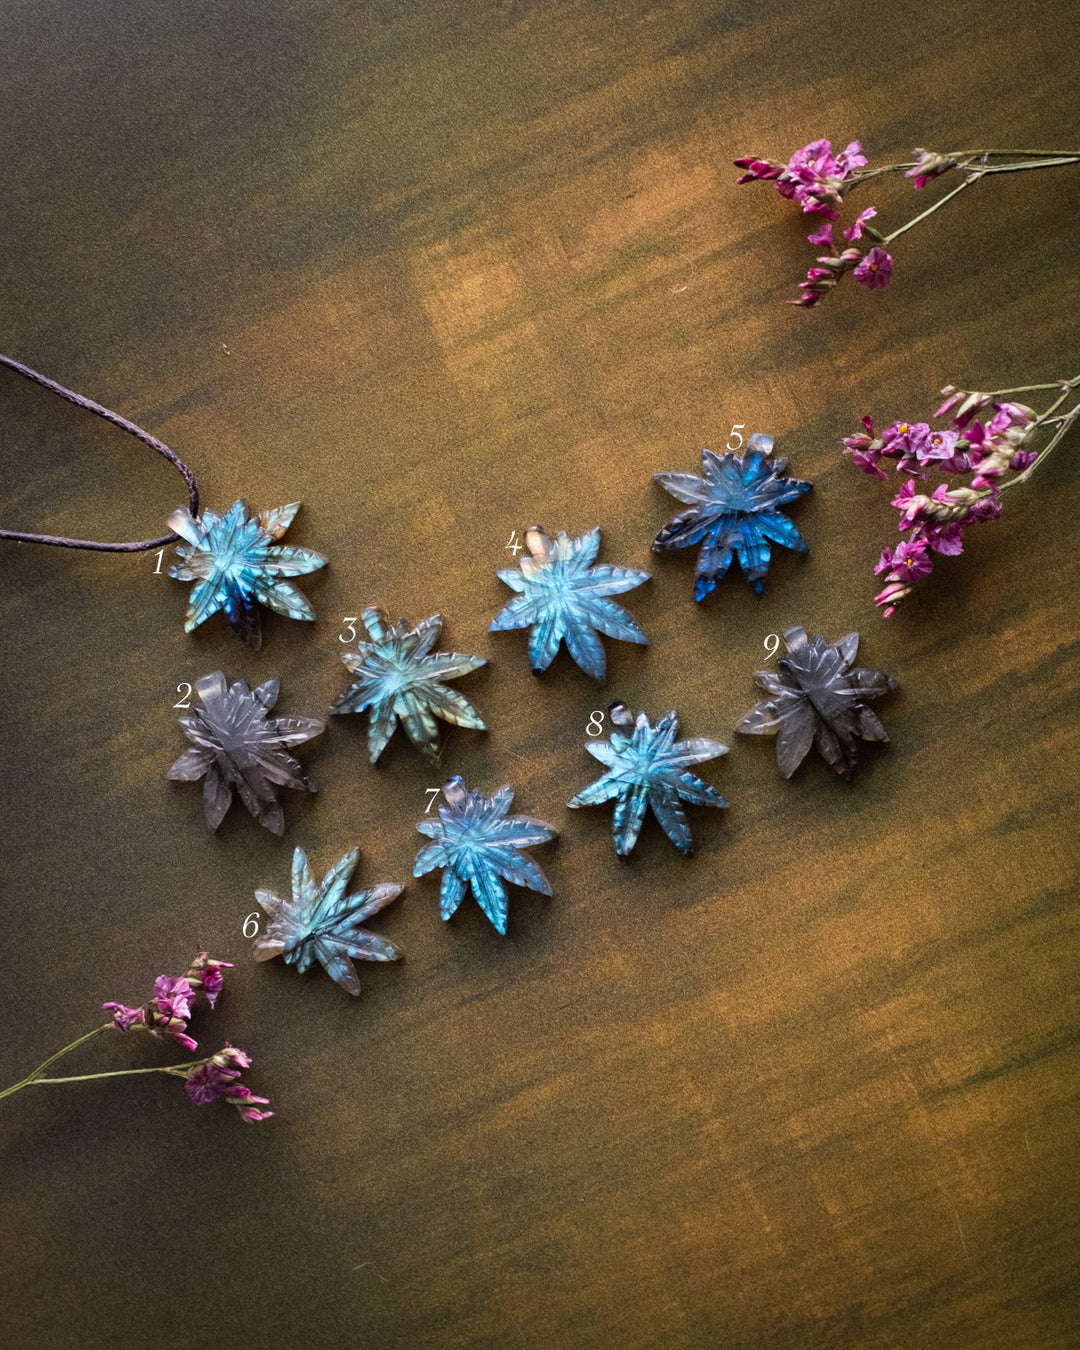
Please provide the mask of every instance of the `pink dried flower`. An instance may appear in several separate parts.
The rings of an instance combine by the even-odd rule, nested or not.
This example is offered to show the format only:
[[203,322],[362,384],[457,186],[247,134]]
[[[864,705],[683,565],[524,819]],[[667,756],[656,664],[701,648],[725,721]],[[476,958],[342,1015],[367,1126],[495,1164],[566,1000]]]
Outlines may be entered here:
[[747,171],[737,180],[738,184],[756,180],[770,180],[779,178],[785,169],[785,165],[767,160],[763,160],[753,157],[747,157],[734,160],[734,165]]
[[185,1074],[185,1089],[194,1104],[203,1105],[222,1099],[237,1107],[243,1120],[251,1123],[270,1118],[275,1113],[257,1110],[259,1106],[269,1105],[268,1099],[255,1096],[250,1089],[238,1081],[242,1070],[251,1066],[251,1059],[246,1053],[226,1043],[225,1048],[207,1060],[189,1069]]
[[819,256],[816,260],[819,265],[809,269],[805,280],[800,283],[803,293],[797,300],[791,300],[786,303],[802,307],[813,307],[826,292],[834,287],[842,275],[853,266],[860,256],[858,249],[848,249],[839,254]]
[[250,1057],[242,1050],[226,1042],[226,1046],[211,1058],[211,1062],[224,1069],[235,1070],[241,1070],[250,1067],[252,1062]]
[[915,538],[908,540],[901,540],[895,550],[884,549],[879,562],[875,567],[875,573],[880,574],[891,570],[896,580],[903,578],[917,579],[928,574],[932,569],[932,561],[928,554],[926,541],[920,538]]
[[867,221],[875,217],[877,213],[876,208],[870,207],[861,212],[852,224],[843,230],[844,239],[853,242],[862,237]]
[[[953,418],[951,427],[933,430],[928,423],[896,421],[877,439],[871,417],[860,418],[863,432],[842,439],[844,449],[860,469],[887,479],[885,460],[894,459],[897,472],[905,476],[891,500],[899,515],[898,528],[903,537],[894,548],[884,548],[873,571],[886,582],[875,602],[890,616],[915,583],[931,572],[935,554],[953,556],[961,554],[966,529],[1000,517],[1002,491],[1022,480],[1025,471],[1052,450],[1073,421],[1080,421],[1080,402],[1064,414],[1053,415],[1067,396],[1080,388],[1079,377],[1032,388],[1061,389],[1064,393],[1041,415],[1025,405],[999,399],[995,394],[959,389],[949,384],[941,392],[945,400],[934,415]],[[1036,450],[1028,446],[1047,426],[1053,430],[1049,443]],[[925,480],[932,471],[947,479],[921,491],[917,480]],[[984,425],[976,414],[992,404],[993,412]]]
[[889,285],[893,269],[893,260],[885,250],[875,244],[854,269],[855,280],[871,289],[882,289]]
[[792,155],[784,171],[777,179],[777,190],[786,198],[797,201],[804,213],[821,213],[831,220],[838,218],[843,186],[857,168],[865,166],[866,158],[861,153],[861,144],[855,140],[835,157],[831,154],[831,143],[827,140],[821,139],[801,148]]
[[154,995],[142,1009],[112,1002],[101,1005],[112,1014],[115,1028],[125,1032],[134,1027],[140,1027],[159,1037],[174,1040],[189,1050],[197,1050],[197,1042],[186,1033],[196,995],[201,989],[212,1009],[222,988],[222,970],[232,964],[219,961],[200,951],[184,976],[176,977],[161,975],[155,980]]
[[246,1122],[253,1123],[270,1118],[274,1115],[274,1111],[261,1111],[257,1109],[257,1105],[269,1105],[269,1099],[254,1095],[248,1088],[242,1085],[236,1085],[228,1095],[229,1102],[238,1108],[241,1116]]
[[155,993],[153,1001],[159,1016],[166,1020],[187,1020],[191,1014],[191,1006],[196,992],[185,978],[161,975],[155,981]]
[[994,403],[995,413],[986,426],[987,434],[993,438],[1001,437],[1004,433],[1017,431],[1026,432],[1036,419],[1033,410],[1023,405],[1010,402]]
[[894,613],[899,602],[909,594],[912,589],[911,585],[898,581],[892,581],[875,597],[875,604],[883,609],[884,616],[889,617]]
[[837,219],[845,185],[857,170],[867,163],[858,141],[853,141],[835,156],[832,155],[830,141],[822,139],[811,143],[794,152],[786,165],[753,156],[736,159],[734,165],[746,171],[737,181],[741,183],[758,180],[774,180],[780,194],[797,203],[805,213],[822,213],[829,219]]
[[808,242],[813,245],[834,249],[832,234],[832,230],[833,226],[831,221],[825,221],[818,230],[807,236]]
[[195,989],[201,989],[210,1007],[214,1007],[223,987],[222,970],[233,968],[233,964],[209,957],[208,953],[200,951],[185,976]]
[[918,451],[918,458],[921,465],[949,474],[970,472],[973,462],[963,449],[967,442],[962,440],[959,432],[954,430],[932,430],[928,428],[925,441]]
[[102,1005],[103,1009],[112,1013],[115,1028],[122,1032],[127,1032],[134,1025],[145,1025],[145,1008],[132,1008],[116,1002],[107,1002]]
[[200,1105],[209,1104],[222,1096],[226,1089],[239,1074],[223,1070],[211,1062],[200,1065],[191,1071],[186,1080],[185,1089],[193,1103]]
[[923,522],[912,531],[912,537],[919,536],[933,551],[946,555],[959,555],[962,551],[962,530],[966,520],[958,520],[949,522]]
[[863,471],[887,479],[888,475],[879,465],[879,459],[883,450],[883,441],[874,437],[872,416],[865,416],[859,420],[865,431],[842,439],[845,452],[852,454],[852,462]]
[[955,409],[952,425],[959,429],[965,428],[978,413],[993,401],[993,396],[975,391],[959,390],[949,385],[942,389],[941,393],[948,396],[945,402],[932,414],[935,419],[940,418]]
[[947,385],[940,391],[942,395],[947,395],[946,399],[932,415],[935,420],[944,417],[962,402],[965,396],[965,391],[958,390],[953,386]]

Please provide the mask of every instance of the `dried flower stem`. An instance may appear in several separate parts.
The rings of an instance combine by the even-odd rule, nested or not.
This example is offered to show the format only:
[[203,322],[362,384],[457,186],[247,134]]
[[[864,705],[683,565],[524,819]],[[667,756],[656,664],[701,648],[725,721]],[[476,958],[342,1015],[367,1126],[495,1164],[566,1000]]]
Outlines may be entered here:
[[[981,149],[951,152],[949,157],[958,159],[990,157],[1028,156],[1041,160],[1039,164],[1025,162],[1016,168],[1048,167],[1077,161],[1080,157],[1080,151],[1055,151],[1014,149],[1004,150]],[[904,172],[918,166],[918,160],[881,166],[852,176],[850,186],[854,187],[859,183],[884,174],[894,172]],[[1011,166],[1003,168],[994,165],[990,172],[1011,171]]]
[[[745,171],[737,182],[771,181],[779,193],[819,222],[807,240],[820,251],[800,285],[801,295],[787,302],[801,308],[813,308],[850,271],[856,282],[874,291],[887,288],[896,266],[889,249],[892,243],[984,176],[1080,164],[1080,150],[1045,151],[990,149],[944,153],[916,147],[914,160],[869,168],[858,139],[834,154],[828,139],[817,139],[799,149],[785,162],[753,156],[736,158],[735,165]],[[833,237],[834,224],[839,221],[847,196],[863,183],[899,172],[913,180],[916,191],[945,174],[952,173],[959,183],[916,216],[889,232],[870,220],[878,216],[877,206],[868,206],[842,231],[843,242]]]
[[101,1072],[92,1074],[65,1077],[31,1078],[0,1095],[4,1096],[22,1086],[69,1083],[122,1076],[141,1074],[162,1073],[186,1076],[185,1071],[196,1067],[206,1061],[195,1060],[175,1065]]
[[45,1069],[62,1057],[81,1045],[103,1032],[112,1028],[114,1024],[110,1021],[85,1034],[52,1055],[41,1064],[24,1079],[0,1091],[0,1100],[25,1087],[33,1085],[38,1082],[67,1081],[59,1079],[42,1079],[41,1076]]
[[976,181],[977,177],[973,175],[962,182],[955,188],[946,194],[928,208],[908,222],[884,237],[883,242],[890,243],[911,228],[935,212],[952,198]]
[[249,1123],[267,1120],[275,1113],[259,1109],[270,1104],[266,1098],[256,1096],[248,1086],[240,1082],[241,1072],[251,1066],[251,1057],[228,1042],[215,1054],[171,1065],[107,1071],[79,1075],[44,1077],[45,1070],[53,1063],[106,1030],[115,1030],[123,1035],[137,1028],[156,1037],[172,1039],[194,1052],[198,1045],[186,1031],[194,1000],[200,996],[213,1008],[222,989],[222,971],[232,966],[200,950],[182,977],[162,975],[155,980],[153,997],[143,1006],[135,1008],[111,1000],[101,1006],[112,1014],[111,1020],[89,1031],[54,1053],[23,1079],[0,1092],[0,1100],[30,1086],[64,1084],[117,1077],[159,1073],[183,1078],[187,1096],[196,1106],[222,1100],[237,1108],[242,1119]]
[[[1057,422],[1057,428],[1049,441],[1040,451],[1037,458],[1026,468],[1010,479],[1000,484],[998,490],[999,494],[1029,479],[1040,465],[1046,460],[1072,426],[1080,417],[1080,402],[1059,418],[1050,415],[1068,396],[1080,381],[1080,376],[1067,382],[1068,387],[1061,397],[1036,423],[1036,428]],[[988,490],[983,496],[990,495]]]

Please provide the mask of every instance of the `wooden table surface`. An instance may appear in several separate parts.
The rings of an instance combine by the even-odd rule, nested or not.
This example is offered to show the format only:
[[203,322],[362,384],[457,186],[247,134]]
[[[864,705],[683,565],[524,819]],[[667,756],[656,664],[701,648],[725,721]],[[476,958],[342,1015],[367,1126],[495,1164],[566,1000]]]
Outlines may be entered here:
[[[807,264],[806,223],[767,186],[734,187],[736,155],[786,156],[813,137],[860,138],[877,163],[913,148],[1075,144],[1080,11],[1071,5],[666,1],[150,0],[9,5],[0,62],[6,173],[0,220],[0,349],[152,429],[193,465],[206,505],[305,503],[288,540],[326,553],[330,567],[301,583],[319,614],[312,626],[271,618],[255,654],[216,620],[184,636],[185,587],[154,571],[156,558],[2,545],[4,940],[0,1081],[10,1082],[98,1020],[103,999],[137,1004],[202,946],[236,963],[217,1011],[194,1026],[203,1045],[241,1044],[276,1117],[250,1129],[222,1106],[194,1109],[172,1078],[149,1076],[24,1091],[0,1108],[0,1338],[16,1347],[299,1346],[512,1350],[1063,1350],[1080,1344],[1077,826],[1077,444],[1058,456],[889,622],[873,609],[873,563],[896,529],[885,491],[839,454],[859,415],[926,417],[944,383],[993,388],[1075,375],[1077,170],[987,180],[898,244],[893,285],[877,294],[847,282],[810,314],[785,306]],[[216,837],[205,830],[198,788],[164,779],[181,747],[176,687],[216,669],[251,682],[280,677],[282,712],[320,717],[343,684],[342,621],[373,602],[414,621],[441,611],[446,645],[490,660],[462,685],[491,730],[450,734],[438,769],[397,736],[375,769],[366,762],[364,718],[335,718],[304,757],[321,791],[286,794],[286,832],[275,839],[235,805]],[[132,440],[11,375],[0,373],[0,524],[119,540],[157,534],[184,494],[173,472]],[[735,576],[695,607],[690,557],[648,553],[674,504],[649,476],[694,466],[737,425],[768,433],[814,490],[792,513],[811,550],[775,558],[762,599]],[[646,648],[608,642],[609,682],[601,689],[562,656],[542,680],[529,674],[522,634],[489,634],[511,533],[537,521],[576,533],[603,526],[602,560],[654,573],[626,602],[650,637]],[[879,706],[892,743],[866,752],[850,786],[816,760],[782,781],[770,741],[735,735],[769,636],[794,623],[834,639],[858,628],[861,661],[894,674],[901,688]],[[596,767],[583,748],[589,715],[617,698],[732,746],[705,770],[732,808],[690,811],[698,856],[683,860],[650,822],[629,865],[614,856],[609,809],[565,809]],[[489,792],[505,781],[561,838],[534,851],[555,896],[514,891],[506,939],[469,902],[440,924],[437,878],[410,878],[426,790],[454,771]],[[407,889],[371,926],[404,948],[400,964],[362,967],[363,996],[352,1000],[321,973],[253,963],[241,930],[257,885],[284,891],[297,843],[320,873],[358,843],[362,884],[396,879]],[[71,1056],[71,1074],[169,1062],[169,1048],[108,1037]],[[897,180],[873,198],[894,225],[922,201]]]

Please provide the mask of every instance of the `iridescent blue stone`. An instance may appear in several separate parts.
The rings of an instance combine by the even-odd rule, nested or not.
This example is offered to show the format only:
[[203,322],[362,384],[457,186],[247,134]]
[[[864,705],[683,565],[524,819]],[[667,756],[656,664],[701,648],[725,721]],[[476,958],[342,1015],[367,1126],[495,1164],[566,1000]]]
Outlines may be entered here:
[[316,884],[303,848],[296,847],[293,860],[291,900],[259,888],[255,894],[260,905],[271,917],[271,923],[254,941],[254,956],[259,962],[281,955],[302,974],[318,962],[341,987],[354,996],[360,994],[360,984],[351,958],[372,961],[392,961],[400,958],[400,950],[387,940],[360,927],[364,920],[390,903],[404,889],[398,884],[384,883],[346,895],[347,888],[358,859],[358,850],[352,849],[327,874],[320,886]]
[[896,679],[879,671],[852,667],[860,637],[855,631],[831,645],[819,634],[809,640],[804,629],[794,625],[783,632],[787,654],[777,660],[777,672],[757,671],[755,680],[770,696],[756,704],[737,724],[736,731],[749,734],[777,734],[777,761],[780,772],[789,779],[814,744],[828,764],[840,775],[849,779],[856,764],[858,740],[888,742],[888,734],[866,700],[878,698],[898,687]]
[[358,644],[358,652],[344,654],[342,660],[359,677],[335,700],[330,713],[369,712],[369,760],[374,764],[391,738],[399,719],[412,743],[426,755],[436,757],[439,746],[435,717],[465,728],[482,730],[486,727],[476,710],[461,694],[447,687],[444,681],[457,678],[486,664],[484,657],[430,651],[438,637],[442,616],[434,615],[411,628],[403,618],[390,626],[383,611],[371,606],[361,616],[371,641]]
[[696,569],[695,600],[702,601],[726,574],[733,558],[737,558],[744,576],[756,593],[761,594],[771,556],[770,541],[799,552],[807,552],[807,545],[793,523],[776,508],[811,490],[811,482],[781,477],[788,464],[786,459],[767,460],[774,438],[761,434],[751,435],[744,457],[728,452],[718,455],[706,448],[702,453],[704,477],[684,473],[664,472],[652,475],[668,492],[691,506],[664,526],[652,544],[654,553],[702,544]]
[[165,775],[171,780],[194,781],[204,777],[204,813],[210,829],[217,830],[233,799],[234,789],[257,821],[276,834],[284,833],[283,811],[277,796],[277,785],[314,792],[317,786],[288,751],[321,733],[326,724],[313,718],[268,717],[278,698],[279,680],[273,679],[251,691],[243,680],[229,686],[220,670],[196,681],[195,687],[203,706],[178,721],[193,746],[181,754]]
[[649,806],[665,833],[684,855],[693,856],[693,841],[680,801],[723,808],[729,804],[712,786],[688,772],[687,766],[726,754],[728,748],[718,742],[702,738],[674,741],[679,718],[675,711],[666,712],[653,728],[644,712],[638,712],[636,720],[624,705],[614,704],[610,714],[616,726],[609,741],[588,741],[585,748],[606,767],[608,771],[567,802],[573,808],[615,800],[613,831],[616,853],[625,860],[633,849]]
[[285,578],[310,573],[326,565],[326,558],[310,550],[273,544],[285,533],[300,508],[299,502],[248,516],[246,505],[241,499],[222,516],[207,508],[198,519],[186,508],[178,508],[168,519],[169,526],[189,544],[176,549],[180,562],[169,567],[169,575],[179,580],[197,582],[190,594],[184,630],[189,633],[221,609],[234,630],[254,649],[261,645],[259,602],[293,619],[314,620],[316,614],[302,593]]
[[417,824],[417,830],[435,841],[420,848],[414,864],[414,876],[419,877],[436,868],[443,867],[440,902],[441,917],[446,921],[457,910],[469,886],[485,914],[501,935],[507,931],[507,893],[502,879],[549,896],[552,889],[539,867],[519,850],[554,838],[557,832],[543,821],[527,816],[506,816],[514,794],[511,786],[503,786],[491,797],[467,789],[461,776],[454,776],[443,787],[444,804],[438,807],[438,819],[425,818]]
[[563,640],[576,663],[589,675],[602,682],[606,669],[605,653],[597,633],[644,645],[648,640],[632,615],[606,597],[634,589],[650,578],[647,572],[604,564],[594,565],[600,545],[600,528],[596,528],[573,540],[563,530],[551,541],[540,526],[533,526],[524,534],[530,555],[521,557],[519,570],[499,570],[498,577],[519,594],[509,602],[489,626],[490,632],[531,627],[528,648],[533,674],[540,674],[551,664]]

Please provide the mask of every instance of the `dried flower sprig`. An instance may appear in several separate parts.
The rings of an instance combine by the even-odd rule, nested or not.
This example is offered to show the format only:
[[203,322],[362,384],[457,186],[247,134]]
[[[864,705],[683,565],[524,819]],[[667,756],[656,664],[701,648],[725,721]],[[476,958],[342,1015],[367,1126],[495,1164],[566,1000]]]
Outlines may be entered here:
[[197,1042],[186,1033],[195,1000],[202,995],[212,1010],[223,986],[222,971],[233,965],[200,952],[182,977],[160,975],[155,981],[154,994],[145,1005],[137,1008],[111,1001],[101,1005],[111,1016],[110,1020],[81,1036],[48,1058],[23,1079],[0,1092],[0,1100],[30,1086],[68,1083],[139,1074],[162,1073],[183,1078],[189,1099],[198,1106],[221,1099],[237,1107],[243,1120],[254,1123],[268,1118],[275,1113],[258,1109],[269,1104],[268,1099],[254,1095],[251,1089],[238,1082],[242,1070],[251,1066],[250,1056],[229,1044],[215,1054],[184,1063],[140,1069],[128,1069],[66,1077],[44,1076],[45,1070],[62,1057],[103,1032],[143,1030],[157,1037],[174,1040],[190,1051],[197,1049]]
[[[1068,380],[984,392],[944,387],[945,400],[933,415],[936,420],[952,415],[948,428],[934,429],[926,422],[897,421],[876,437],[871,416],[862,418],[863,432],[843,439],[844,448],[859,469],[888,481],[883,461],[895,460],[895,472],[907,476],[891,503],[900,513],[898,529],[905,536],[894,549],[885,548],[874,570],[886,583],[874,601],[889,617],[917,582],[931,573],[935,554],[960,555],[963,531],[974,524],[998,518],[1003,493],[1028,480],[1080,417],[1080,399],[1066,407],[1080,386],[1080,375]],[[1059,396],[1041,414],[1010,396],[1056,390]],[[916,489],[916,481],[927,481],[933,473],[943,479],[929,492]],[[983,422],[978,415],[988,408],[993,414]]]
[[[871,289],[884,289],[890,282],[894,264],[888,248],[901,235],[931,215],[961,191],[989,175],[1063,166],[1080,162],[1080,151],[979,150],[942,153],[917,148],[914,161],[869,168],[860,141],[853,141],[833,156],[829,140],[816,140],[796,151],[786,164],[750,156],[733,161],[744,172],[737,182],[774,181],[779,194],[797,203],[803,213],[825,217],[818,230],[808,236],[808,242],[825,249],[800,285],[803,294],[787,303],[810,309],[850,271],[859,283]],[[962,173],[962,181],[921,213],[887,234],[868,223],[878,215],[876,207],[866,207],[842,233],[847,246],[841,249],[832,237],[833,222],[839,220],[846,193],[866,182],[886,174],[901,173],[912,180],[916,190],[952,170]],[[856,246],[865,236],[870,246]]]

